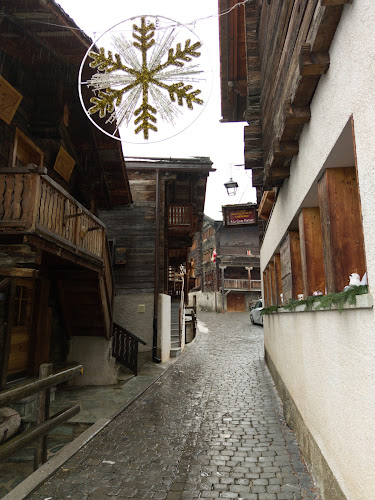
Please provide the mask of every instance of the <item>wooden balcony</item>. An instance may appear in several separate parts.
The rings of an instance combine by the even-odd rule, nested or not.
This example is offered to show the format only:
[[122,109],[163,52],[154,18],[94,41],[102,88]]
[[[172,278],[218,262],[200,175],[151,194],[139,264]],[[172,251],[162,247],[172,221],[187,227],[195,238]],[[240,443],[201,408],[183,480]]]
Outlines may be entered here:
[[238,290],[255,291],[260,291],[261,287],[261,282],[260,280],[256,280],[240,279],[224,279],[224,289]]
[[190,231],[193,226],[193,209],[192,205],[172,204],[168,206],[168,229],[175,231]]
[[37,166],[34,171],[27,168],[0,169],[0,235],[12,235],[16,234],[35,235],[68,251],[80,257],[102,265],[105,251],[106,235],[104,224],[59,185],[45,174],[46,170]]

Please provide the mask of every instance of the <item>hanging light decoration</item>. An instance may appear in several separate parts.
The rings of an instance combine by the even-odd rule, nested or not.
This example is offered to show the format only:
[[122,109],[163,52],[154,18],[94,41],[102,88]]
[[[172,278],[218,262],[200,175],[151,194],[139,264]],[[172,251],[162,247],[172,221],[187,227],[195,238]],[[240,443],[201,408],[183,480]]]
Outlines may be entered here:
[[224,184],[225,187],[227,191],[228,196],[235,196],[238,188],[238,183],[235,181],[233,181],[232,176],[229,181]]

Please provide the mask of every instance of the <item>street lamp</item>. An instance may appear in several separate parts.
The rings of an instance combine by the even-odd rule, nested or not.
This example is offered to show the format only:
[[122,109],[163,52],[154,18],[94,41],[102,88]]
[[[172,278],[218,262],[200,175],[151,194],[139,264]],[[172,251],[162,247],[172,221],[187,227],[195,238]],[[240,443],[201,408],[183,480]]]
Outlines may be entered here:
[[232,196],[236,195],[237,189],[238,189],[238,185],[236,181],[233,181],[232,176],[229,181],[224,184],[225,187],[227,191],[228,196]]

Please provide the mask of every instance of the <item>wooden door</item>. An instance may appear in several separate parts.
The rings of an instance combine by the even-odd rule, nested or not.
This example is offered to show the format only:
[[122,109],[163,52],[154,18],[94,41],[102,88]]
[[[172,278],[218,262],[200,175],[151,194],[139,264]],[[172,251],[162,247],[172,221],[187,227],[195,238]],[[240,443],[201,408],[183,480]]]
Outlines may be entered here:
[[230,312],[245,312],[245,296],[244,294],[236,293],[229,293],[227,296],[227,311]]
[[13,323],[10,334],[10,348],[8,364],[8,379],[13,379],[27,375],[29,366],[31,339],[32,311],[34,286],[32,280],[24,279],[16,279],[16,285]]

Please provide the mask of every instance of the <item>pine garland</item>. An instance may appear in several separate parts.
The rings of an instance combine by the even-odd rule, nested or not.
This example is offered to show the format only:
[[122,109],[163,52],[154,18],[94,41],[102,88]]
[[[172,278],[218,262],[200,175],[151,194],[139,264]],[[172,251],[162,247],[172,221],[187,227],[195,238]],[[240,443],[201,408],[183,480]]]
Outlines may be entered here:
[[327,295],[315,296],[310,296],[302,300],[297,300],[291,299],[285,306],[272,306],[265,308],[261,311],[262,316],[276,312],[280,308],[290,311],[294,311],[299,306],[305,305],[305,311],[318,310],[322,309],[327,310],[336,307],[341,312],[346,304],[351,305],[356,305],[356,296],[368,293],[368,285],[361,285],[359,286],[355,286],[345,291],[337,293],[332,293]]

